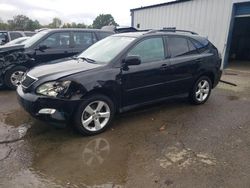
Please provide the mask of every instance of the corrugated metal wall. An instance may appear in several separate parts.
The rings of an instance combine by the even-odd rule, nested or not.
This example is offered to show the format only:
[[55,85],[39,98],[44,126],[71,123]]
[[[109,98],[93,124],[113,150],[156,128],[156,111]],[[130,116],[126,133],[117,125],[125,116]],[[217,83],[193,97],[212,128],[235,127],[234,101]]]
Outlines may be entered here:
[[194,0],[180,3],[172,4],[164,6],[151,8],[138,10],[134,11],[133,16],[133,22],[135,28],[140,23],[140,29],[161,29],[164,27],[176,27],[177,29],[181,29],[194,31],[198,33],[203,36],[208,37],[211,42],[215,45],[224,56],[228,34],[232,11],[232,5],[235,0]]

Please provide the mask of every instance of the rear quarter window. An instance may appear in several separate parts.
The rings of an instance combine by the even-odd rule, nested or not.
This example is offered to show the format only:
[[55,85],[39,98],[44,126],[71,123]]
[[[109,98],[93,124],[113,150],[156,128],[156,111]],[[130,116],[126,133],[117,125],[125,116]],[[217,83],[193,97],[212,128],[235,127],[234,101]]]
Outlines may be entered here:
[[209,41],[207,39],[203,38],[198,38],[200,39],[192,39],[192,42],[197,49],[199,49],[207,47],[209,45]]

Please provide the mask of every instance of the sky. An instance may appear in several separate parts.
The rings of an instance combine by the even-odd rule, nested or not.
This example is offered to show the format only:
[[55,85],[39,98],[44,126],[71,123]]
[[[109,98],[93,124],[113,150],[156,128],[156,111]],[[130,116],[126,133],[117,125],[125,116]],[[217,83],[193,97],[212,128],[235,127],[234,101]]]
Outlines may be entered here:
[[114,18],[117,23],[121,26],[130,26],[131,24],[130,9],[156,4],[167,2],[169,0],[104,0],[100,1],[96,0],[0,0],[0,18],[4,21],[10,20],[14,16],[19,14],[23,14],[27,16],[33,20],[37,19],[41,24],[46,24],[51,23],[54,17],[58,17],[65,23],[69,23],[73,22],[80,23],[84,23],[88,25],[92,24],[93,20],[100,14],[111,14]]

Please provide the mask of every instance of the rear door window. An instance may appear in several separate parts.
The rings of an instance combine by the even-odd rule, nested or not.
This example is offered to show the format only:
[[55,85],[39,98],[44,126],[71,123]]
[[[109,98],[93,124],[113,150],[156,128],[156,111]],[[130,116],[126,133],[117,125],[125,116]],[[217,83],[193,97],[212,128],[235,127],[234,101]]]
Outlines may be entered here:
[[176,37],[169,37],[168,40],[168,44],[171,55],[173,57],[181,56],[187,54],[189,52],[189,48],[187,39],[186,38]]
[[80,48],[87,48],[93,44],[94,43],[93,39],[93,35],[92,32],[73,32],[73,39],[75,46],[75,47]]
[[193,54],[197,54],[198,52],[196,47],[189,39],[182,37],[169,37],[168,40],[168,46],[172,57],[176,57],[186,55]]
[[39,44],[40,46],[43,45],[47,46],[49,49],[68,48],[69,48],[70,44],[70,33],[68,32],[60,32],[52,34],[49,36],[43,41]]

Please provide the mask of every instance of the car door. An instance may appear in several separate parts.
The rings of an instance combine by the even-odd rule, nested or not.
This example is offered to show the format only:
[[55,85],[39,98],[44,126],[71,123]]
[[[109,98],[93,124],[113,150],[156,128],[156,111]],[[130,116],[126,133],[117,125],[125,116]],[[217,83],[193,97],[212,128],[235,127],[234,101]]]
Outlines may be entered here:
[[165,69],[169,64],[169,60],[166,59],[166,57],[163,38],[161,36],[157,37],[152,37],[144,39],[136,44],[127,54],[126,56],[131,56],[135,55],[141,57],[141,64],[127,67],[128,68],[123,68],[122,72],[123,102],[122,100],[123,106],[133,105],[150,101],[157,99],[162,97],[162,91],[164,86],[165,78],[164,74]]
[[72,50],[74,55],[79,53],[85,50],[97,41],[96,37],[95,37],[93,32],[89,31],[75,31],[71,34],[73,34],[73,48]]
[[[37,45],[36,50],[35,58],[37,62],[46,62],[54,60],[72,56],[72,50],[70,36],[70,32],[57,32],[50,35],[43,40]],[[41,47],[45,49],[39,50],[39,49]]]
[[169,86],[169,90],[171,91],[171,95],[175,95],[189,92],[194,80],[193,80],[197,69],[202,60],[202,56],[200,55],[190,39],[186,37],[178,36],[168,36],[167,39],[167,43],[169,51],[171,56],[170,61],[170,65],[167,80],[168,78]]

